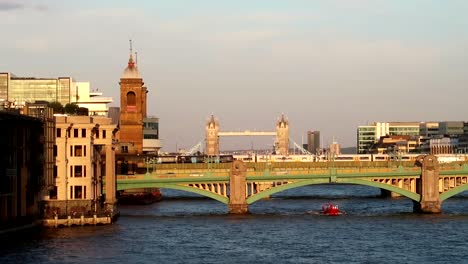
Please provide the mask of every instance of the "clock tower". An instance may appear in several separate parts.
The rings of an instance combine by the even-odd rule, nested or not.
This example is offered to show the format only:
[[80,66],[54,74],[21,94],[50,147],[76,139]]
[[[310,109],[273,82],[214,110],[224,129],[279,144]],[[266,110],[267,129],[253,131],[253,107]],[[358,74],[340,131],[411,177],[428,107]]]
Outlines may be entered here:
[[132,45],[130,40],[130,52],[128,64],[121,76],[120,81],[120,129],[118,134],[119,141],[117,153],[139,154],[143,154],[143,119],[146,118],[147,112],[147,89],[144,85],[144,83],[137,66],[133,58]]

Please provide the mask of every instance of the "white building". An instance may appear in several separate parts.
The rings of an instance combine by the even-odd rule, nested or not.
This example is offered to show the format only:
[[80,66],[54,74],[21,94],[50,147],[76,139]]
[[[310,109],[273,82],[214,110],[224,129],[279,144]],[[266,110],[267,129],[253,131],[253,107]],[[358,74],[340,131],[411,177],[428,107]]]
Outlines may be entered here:
[[106,181],[106,204],[113,206],[115,202],[115,154],[114,150],[116,125],[111,123],[111,118],[96,116],[77,116],[55,115],[56,127],[56,143],[54,147],[55,164],[54,169],[54,181],[53,186],[49,191],[49,196],[45,198],[48,210],[61,216],[91,215],[102,210],[103,202],[103,182]]
[[97,115],[102,116],[107,116],[108,110],[108,104],[112,103],[113,101],[112,97],[102,97],[103,93],[97,90],[90,90],[90,82],[74,82],[75,90],[76,91],[72,91],[73,96],[72,97],[72,102],[78,103],[78,106],[86,108],[89,110],[89,115],[93,116]]

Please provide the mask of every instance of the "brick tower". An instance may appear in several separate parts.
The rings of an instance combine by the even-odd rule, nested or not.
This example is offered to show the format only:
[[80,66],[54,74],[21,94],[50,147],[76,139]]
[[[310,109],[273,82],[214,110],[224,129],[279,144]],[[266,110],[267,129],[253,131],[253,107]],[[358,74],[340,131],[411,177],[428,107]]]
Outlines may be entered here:
[[144,83],[137,66],[133,59],[131,40],[130,42],[130,54],[128,64],[123,73],[120,79],[120,129],[118,134],[119,142],[119,148],[116,153],[141,154],[143,151],[143,118],[145,118],[147,114],[147,89],[144,85]]

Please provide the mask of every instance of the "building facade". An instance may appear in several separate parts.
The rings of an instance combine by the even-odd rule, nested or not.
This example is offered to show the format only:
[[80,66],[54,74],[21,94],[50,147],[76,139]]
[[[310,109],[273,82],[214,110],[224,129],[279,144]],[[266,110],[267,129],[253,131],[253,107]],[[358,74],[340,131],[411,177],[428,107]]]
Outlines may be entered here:
[[[115,175],[115,135],[117,128],[115,124],[111,124],[111,119],[106,117],[100,117],[55,115],[56,126],[55,130],[56,142],[54,148],[55,165],[53,172],[53,184],[43,202],[44,218],[51,218],[55,216],[64,217],[91,216],[95,214],[103,213],[106,209],[113,208],[116,202]],[[104,182],[106,183],[104,192]]]
[[321,147],[320,142],[320,131],[307,131],[307,149],[310,153],[315,154],[317,154],[319,151]]
[[159,138],[159,118],[155,117],[147,117],[143,119],[143,153],[150,154],[158,154],[159,150],[161,146]]
[[[357,140],[358,154],[375,152],[375,147],[381,138],[388,140],[393,136],[407,136],[406,147],[400,144],[401,149],[405,149],[409,152],[439,154],[468,153],[468,122],[458,121],[442,121],[438,122],[433,121],[429,122],[401,122],[383,123],[375,122],[365,126],[359,126],[357,130]],[[381,141],[381,142],[384,145],[389,143]],[[370,149],[374,146],[373,150]]]
[[386,136],[400,135],[415,136],[419,136],[420,130],[420,122],[388,122],[390,123],[382,122],[374,122],[370,124],[365,126],[359,126],[357,130],[357,145],[358,153],[361,154],[367,153],[373,144],[377,143],[381,137]]
[[41,198],[41,192],[43,187],[44,175],[44,124],[42,119],[28,116],[20,114],[18,110],[12,111],[7,111],[0,108],[0,130],[2,133],[0,140],[0,229],[3,225],[32,222],[39,217],[39,212],[38,203]]
[[4,72],[0,74],[0,101],[7,102],[14,105],[23,106],[27,103],[32,103],[41,101],[46,102],[58,102],[63,105],[75,102],[78,106],[88,108],[90,115],[100,115],[107,116],[108,104],[114,101],[109,97],[102,97],[102,93],[97,91],[90,91],[90,82],[76,82],[70,77],[47,78],[25,77],[18,77],[13,74]]

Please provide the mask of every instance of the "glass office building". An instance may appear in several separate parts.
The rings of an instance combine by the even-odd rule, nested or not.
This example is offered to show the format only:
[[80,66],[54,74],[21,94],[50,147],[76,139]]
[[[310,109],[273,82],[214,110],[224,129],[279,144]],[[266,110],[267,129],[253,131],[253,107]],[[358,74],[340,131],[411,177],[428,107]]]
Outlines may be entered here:
[[52,102],[56,101],[64,105],[71,102],[71,89],[73,81],[71,77],[47,78],[21,77],[16,77],[15,75],[8,73],[0,73],[0,100],[19,103],[28,102],[43,101]]

